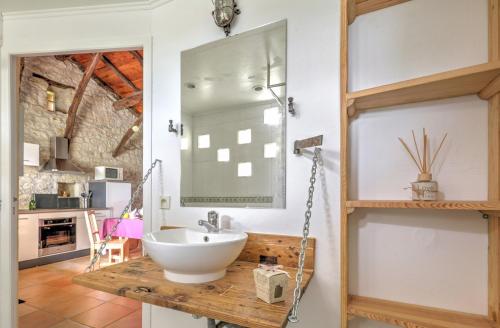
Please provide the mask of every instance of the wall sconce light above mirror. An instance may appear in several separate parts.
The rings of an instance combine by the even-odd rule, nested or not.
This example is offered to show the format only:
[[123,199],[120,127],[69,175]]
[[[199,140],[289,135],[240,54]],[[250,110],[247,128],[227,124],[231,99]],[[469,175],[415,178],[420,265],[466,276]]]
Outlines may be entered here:
[[214,6],[214,10],[212,12],[212,16],[216,25],[223,28],[226,36],[227,37],[230,33],[231,24],[237,14],[238,16],[241,12],[237,7],[235,0],[211,0]]
[[184,136],[181,140],[181,206],[198,207],[285,208],[286,122],[287,111],[286,92],[286,21],[281,21],[182,52],[181,57],[181,121],[184,126]]

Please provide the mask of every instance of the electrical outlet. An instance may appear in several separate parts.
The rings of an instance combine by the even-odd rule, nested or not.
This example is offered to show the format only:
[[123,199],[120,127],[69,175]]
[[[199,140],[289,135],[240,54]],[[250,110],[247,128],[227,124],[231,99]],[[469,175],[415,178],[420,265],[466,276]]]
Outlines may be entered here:
[[170,196],[160,196],[160,209],[170,209]]

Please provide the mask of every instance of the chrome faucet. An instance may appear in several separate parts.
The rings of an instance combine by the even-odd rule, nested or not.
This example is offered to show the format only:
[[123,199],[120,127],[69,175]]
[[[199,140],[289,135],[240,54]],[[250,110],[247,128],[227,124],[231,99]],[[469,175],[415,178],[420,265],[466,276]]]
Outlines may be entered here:
[[220,231],[219,226],[219,216],[217,212],[215,211],[211,211],[209,212],[208,213],[208,219],[207,221],[203,220],[199,220],[198,224],[201,226],[205,227],[208,231],[210,233],[217,233]]

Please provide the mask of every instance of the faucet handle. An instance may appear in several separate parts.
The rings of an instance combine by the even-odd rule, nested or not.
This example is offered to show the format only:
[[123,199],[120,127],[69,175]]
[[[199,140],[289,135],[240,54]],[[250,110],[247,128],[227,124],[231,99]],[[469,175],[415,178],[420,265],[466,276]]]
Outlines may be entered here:
[[215,211],[209,211],[208,214],[208,222],[213,225],[217,225],[219,216],[217,212]]

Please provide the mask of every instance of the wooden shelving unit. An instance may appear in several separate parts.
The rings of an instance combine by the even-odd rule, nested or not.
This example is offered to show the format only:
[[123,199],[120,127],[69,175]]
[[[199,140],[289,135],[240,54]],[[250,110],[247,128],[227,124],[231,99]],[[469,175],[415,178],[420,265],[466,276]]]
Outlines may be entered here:
[[454,327],[455,328],[490,328],[494,327],[493,323],[485,316],[445,310],[415,305],[350,295],[349,297],[348,312],[351,315],[370,319],[404,327],[421,327],[444,328]]
[[500,202],[480,201],[422,201],[400,200],[352,200],[347,202],[347,207],[353,209],[359,208],[398,209],[423,209],[446,210],[463,210],[485,212],[500,212]]
[[[489,0],[489,63],[459,69],[359,91],[348,92],[348,40],[349,24],[353,23],[357,16],[403,3],[409,0],[341,0],[341,166],[341,328],[348,328],[350,318],[361,317],[409,328],[500,328],[500,93],[500,0]],[[430,202],[402,200],[348,200],[349,170],[349,127],[350,119],[364,111],[373,109],[474,94],[489,102],[488,129],[489,156],[488,161],[488,201],[436,201]],[[370,209],[413,209],[478,211],[487,215],[489,243],[488,250],[488,315],[484,316],[358,296],[349,295],[349,215],[357,208]]]
[[347,94],[347,101],[350,108],[350,117],[357,110],[364,110],[434,100],[477,94],[481,98],[486,100],[492,97],[496,92],[500,91],[500,85],[497,81],[500,75],[500,62],[492,62],[423,77],[350,93]]
[[349,24],[353,23],[356,17],[371,12],[379,10],[405,2],[410,0],[348,0],[348,22]]

